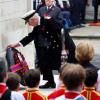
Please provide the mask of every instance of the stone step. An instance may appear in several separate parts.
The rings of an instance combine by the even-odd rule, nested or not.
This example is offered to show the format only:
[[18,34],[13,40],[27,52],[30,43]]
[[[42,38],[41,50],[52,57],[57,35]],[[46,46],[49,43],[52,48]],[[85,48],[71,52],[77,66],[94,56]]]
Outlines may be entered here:
[[84,38],[89,39],[100,39],[100,26],[90,26],[86,25],[85,27],[77,28],[77,27],[72,29],[69,34],[70,34],[72,38],[76,38],[79,39],[83,38],[86,39]]

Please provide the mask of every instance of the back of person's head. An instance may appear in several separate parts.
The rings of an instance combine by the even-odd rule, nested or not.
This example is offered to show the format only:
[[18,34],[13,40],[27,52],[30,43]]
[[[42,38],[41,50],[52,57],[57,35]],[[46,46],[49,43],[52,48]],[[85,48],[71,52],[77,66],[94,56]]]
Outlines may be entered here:
[[81,63],[84,62],[88,62],[92,60],[94,56],[94,49],[92,45],[88,42],[82,41],[84,42],[80,42],[76,47],[75,54],[76,59]]
[[85,70],[81,65],[77,64],[66,64],[66,66],[63,70],[62,74],[62,78],[63,82],[67,88],[67,90],[76,90],[81,86],[82,89],[82,84],[84,83],[85,77],[86,73],[85,75]]
[[0,83],[4,82],[5,78],[6,80],[7,72],[7,68],[4,61],[2,61],[4,60],[0,58]]
[[62,74],[64,70],[64,68],[70,63],[65,63],[60,67],[59,71],[59,75],[62,80]]
[[96,84],[98,75],[97,70],[93,68],[86,68],[86,78],[84,83],[86,87],[92,87]]
[[10,90],[17,91],[18,91],[20,87],[20,83],[21,79],[19,75],[17,73],[9,72],[8,74],[8,78],[6,82],[6,84]]
[[25,80],[26,86],[28,86],[30,88],[37,87],[39,85],[40,79],[40,71],[37,69],[31,69],[26,73],[25,74]]

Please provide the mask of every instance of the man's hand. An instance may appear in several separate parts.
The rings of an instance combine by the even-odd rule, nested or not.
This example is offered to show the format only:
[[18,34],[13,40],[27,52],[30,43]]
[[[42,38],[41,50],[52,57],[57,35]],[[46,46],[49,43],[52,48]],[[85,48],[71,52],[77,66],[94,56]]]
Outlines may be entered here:
[[8,48],[10,47],[15,48],[21,46],[19,43],[15,43],[17,44],[11,44],[6,47]]

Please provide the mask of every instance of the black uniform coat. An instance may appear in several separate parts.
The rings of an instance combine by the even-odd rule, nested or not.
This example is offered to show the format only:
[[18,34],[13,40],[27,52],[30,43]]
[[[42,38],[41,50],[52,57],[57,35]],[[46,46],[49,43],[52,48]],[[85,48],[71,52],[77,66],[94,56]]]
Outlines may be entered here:
[[[20,41],[22,44],[24,46],[31,42],[33,40],[34,40],[36,51],[38,60],[38,64],[37,62],[39,68],[40,68],[41,71],[45,69],[46,72],[46,69],[59,69],[59,68],[61,64],[61,51],[62,47],[61,42],[61,28],[62,26],[57,22],[51,18],[52,19],[47,19],[41,18],[41,24],[35,27],[34,28],[32,32],[27,35],[29,36],[27,36]],[[31,57],[31,54],[30,55]]]
[[84,67],[82,68],[86,68],[84,69],[88,68],[92,68],[98,71],[100,69],[98,67],[91,63],[91,62],[88,61],[86,62],[79,63],[81,62],[78,63]]

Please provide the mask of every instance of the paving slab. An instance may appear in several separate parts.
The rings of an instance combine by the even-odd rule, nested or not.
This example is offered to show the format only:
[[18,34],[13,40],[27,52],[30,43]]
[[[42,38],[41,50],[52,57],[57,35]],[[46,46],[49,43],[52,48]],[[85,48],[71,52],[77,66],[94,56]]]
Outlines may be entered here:
[[83,38],[96,39],[100,39],[100,26],[89,26],[87,25],[84,27],[72,29],[70,32],[71,37],[72,35],[72,38]]

